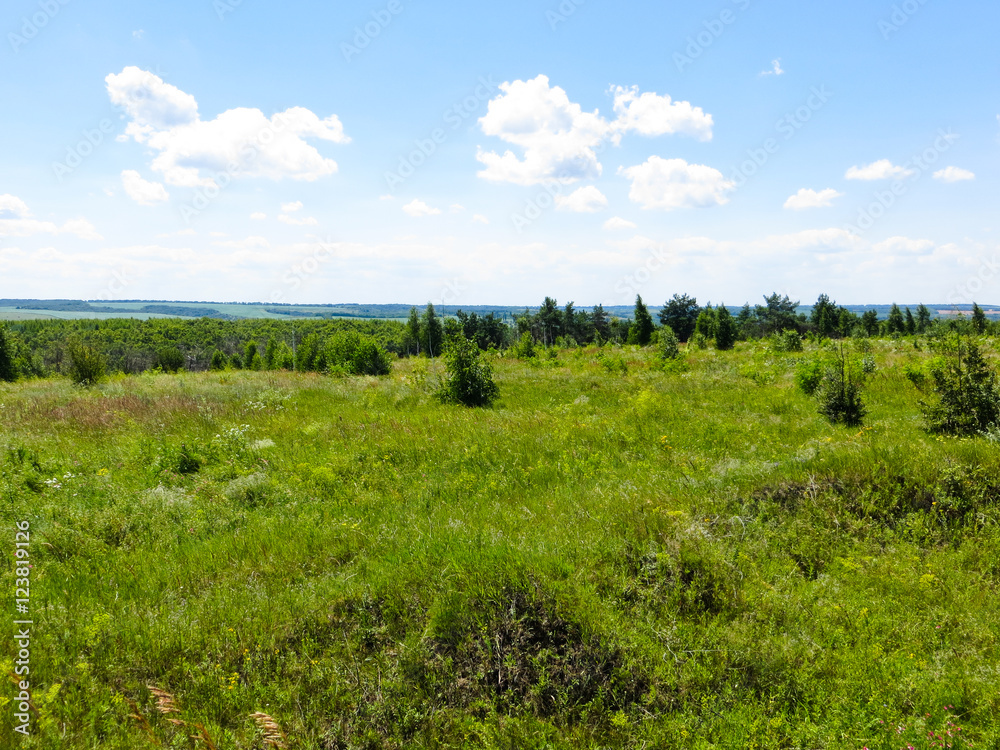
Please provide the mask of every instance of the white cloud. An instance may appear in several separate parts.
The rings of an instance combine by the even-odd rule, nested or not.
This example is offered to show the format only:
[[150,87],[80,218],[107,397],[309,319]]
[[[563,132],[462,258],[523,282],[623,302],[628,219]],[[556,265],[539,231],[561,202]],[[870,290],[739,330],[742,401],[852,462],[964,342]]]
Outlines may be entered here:
[[250,220],[265,220],[268,216],[264,213],[260,212],[254,212],[250,214]]
[[478,223],[486,224],[486,225],[490,224],[490,220],[485,216],[481,214],[476,214],[472,217],[472,221]]
[[457,203],[450,206],[450,211],[453,213],[458,213],[463,212],[467,209],[463,206]]
[[285,213],[292,213],[300,210],[303,208],[303,204],[300,200],[295,202],[285,203],[281,204],[281,211]]
[[62,234],[71,234],[81,239],[92,240],[104,239],[87,219],[74,219],[66,221],[61,228],[52,222],[34,219],[28,206],[22,199],[10,194],[2,194],[0,198],[0,237],[29,237],[41,234],[57,235]]
[[640,95],[636,86],[627,89],[620,86],[614,89],[614,110],[618,117],[612,127],[617,131],[614,137],[616,143],[624,132],[634,131],[646,136],[658,136],[678,133],[695,137],[704,142],[712,139],[713,117],[704,113],[700,107],[693,107],[689,102],[683,101],[672,102],[670,95],[659,96],[654,93],[647,92]]
[[604,223],[603,228],[607,230],[618,230],[633,229],[638,228],[636,224],[617,216],[616,216],[609,219]]
[[137,40],[141,40],[144,36],[145,32],[143,29],[139,29],[132,32],[133,38]]
[[313,217],[297,217],[286,214],[280,214],[277,218],[279,222],[292,226],[316,226],[319,222]]
[[555,201],[558,210],[580,213],[592,213],[597,212],[607,207],[609,201],[596,186],[587,186],[579,189],[567,196],[557,195]]
[[901,236],[894,236],[873,245],[872,249],[878,253],[883,253],[893,255],[922,255],[934,249],[935,243],[930,240],[918,240]]
[[784,74],[786,72],[781,68],[780,59],[779,58],[772,61],[772,68],[761,72],[759,76],[768,76],[772,75],[779,76]]
[[683,159],[664,159],[658,156],[652,156],[643,164],[627,168],[619,168],[618,173],[631,180],[632,184],[629,196],[632,201],[639,204],[645,209],[673,210],[683,208],[706,207],[728,203],[726,193],[735,187],[734,183],[725,180],[721,172],[705,165],[689,164]]
[[975,180],[975,174],[968,170],[952,166],[950,166],[938,171],[933,174],[933,178],[949,183],[971,180]]
[[146,181],[136,170],[124,170],[121,174],[122,183],[126,193],[131,199],[140,205],[151,206],[169,200],[169,194],[161,183]]
[[430,207],[427,203],[415,198],[412,202],[403,206],[403,211],[413,217],[420,217],[432,215],[437,215],[441,213],[440,209]]
[[901,166],[894,165],[887,159],[883,159],[862,167],[854,166],[848,169],[845,175],[846,179],[871,181],[889,179],[895,179],[912,176],[916,173],[912,170]]
[[477,174],[488,181],[530,185],[557,179],[565,184],[599,177],[603,172],[597,154],[605,141],[619,142],[624,133],[635,132],[649,136],[681,133],[709,141],[712,136],[712,117],[687,102],[672,102],[670,97],[648,93],[640,94],[637,87],[613,89],[616,120],[610,123],[598,111],[586,112],[558,86],[551,86],[547,76],[541,74],[532,80],[507,82],[500,85],[501,93],[489,102],[487,114],[478,120],[483,134],[496,137],[522,150],[522,157],[507,149],[503,154],[479,148],[476,158],[486,167]]
[[30,211],[26,203],[16,196],[9,194],[0,195],[0,219],[24,219],[30,217]]
[[813,208],[831,207],[833,200],[844,195],[834,189],[826,189],[819,191],[803,188],[794,195],[788,198],[784,205],[784,208],[794,210],[801,210]]
[[311,138],[342,144],[349,141],[336,114],[323,120],[307,109],[294,107],[268,118],[257,108],[238,108],[225,111],[212,120],[202,121],[194,97],[165,82],[153,73],[131,66],[105,78],[111,102],[124,108],[130,117],[124,138],[130,137],[156,152],[150,168],[163,175],[167,184],[186,187],[212,185],[214,175],[227,172],[240,177],[260,177],[277,180],[284,178],[311,181],[337,172],[337,163],[324,157],[304,139]]

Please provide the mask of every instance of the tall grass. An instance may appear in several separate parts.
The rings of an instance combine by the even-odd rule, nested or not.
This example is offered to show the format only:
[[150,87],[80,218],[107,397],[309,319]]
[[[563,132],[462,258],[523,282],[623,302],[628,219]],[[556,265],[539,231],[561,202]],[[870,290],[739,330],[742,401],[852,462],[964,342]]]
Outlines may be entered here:
[[[929,732],[953,731],[956,746],[990,747],[1000,743],[997,584],[1000,579],[996,448],[984,438],[951,439],[926,433],[907,368],[922,367],[925,354],[902,340],[872,343],[877,368],[866,379],[866,428],[830,425],[794,381],[799,361],[823,352],[784,353],[760,344],[688,353],[683,367],[667,367],[655,350],[618,349],[613,372],[593,348],[563,351],[555,358],[492,361],[501,396],[493,408],[471,410],[442,404],[434,395],[444,375],[441,362],[403,361],[385,379],[247,372],[116,377],[88,390],[55,380],[0,386],[0,513],[5,528],[30,519],[34,536],[32,681],[39,713],[27,741],[0,725],[2,746],[135,748],[183,739],[162,721],[180,718],[220,748],[301,748],[508,747],[930,748]],[[149,684],[173,698],[184,716],[165,715]],[[13,591],[13,566],[6,565],[2,583]],[[12,559],[13,533],[2,554]]]

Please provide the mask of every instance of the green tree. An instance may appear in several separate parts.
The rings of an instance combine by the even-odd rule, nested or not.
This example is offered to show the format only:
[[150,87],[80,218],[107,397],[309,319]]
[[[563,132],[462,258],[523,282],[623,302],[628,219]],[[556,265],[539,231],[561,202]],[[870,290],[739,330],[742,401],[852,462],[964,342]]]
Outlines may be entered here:
[[717,328],[717,313],[710,303],[706,307],[701,310],[696,321],[694,333],[694,337],[701,336],[705,341],[715,339]]
[[836,303],[832,302],[826,294],[821,294],[811,310],[810,321],[818,334],[824,337],[832,337],[837,332],[839,325],[839,311]]
[[870,337],[873,336],[877,336],[879,332],[879,321],[877,311],[873,310],[867,310],[861,317],[860,325],[865,335]]
[[380,376],[389,374],[391,370],[391,361],[389,355],[372,337],[364,335],[354,330],[336,332],[330,339],[326,348],[326,359],[329,367],[333,370],[352,375]]
[[971,322],[972,327],[975,332],[980,335],[985,334],[987,329],[988,324],[986,316],[983,310],[974,302],[973,304]]
[[906,307],[905,312],[905,331],[907,335],[912,335],[916,333],[916,322],[912,313],[909,307]]
[[603,341],[607,341],[611,334],[609,317],[602,304],[598,304],[593,308],[592,317],[592,321],[595,334],[595,337],[599,337]]
[[729,350],[733,348],[738,336],[738,327],[736,321],[726,306],[723,304],[717,308],[717,319],[715,340],[717,349],[723,351]]
[[494,380],[491,366],[482,356],[479,347],[472,341],[461,335],[450,339],[445,354],[447,369],[447,375],[438,394],[445,403],[461,404],[470,407],[489,407],[499,395],[499,389]]
[[916,325],[916,332],[919,334],[923,334],[928,331],[932,324],[932,319],[930,311],[922,302],[917,308]]
[[562,334],[562,313],[556,300],[550,297],[546,297],[536,317],[539,328],[540,337],[544,346],[549,346],[554,344],[556,338]]
[[836,365],[827,370],[818,390],[819,412],[834,424],[841,423],[849,427],[856,427],[861,425],[866,414],[866,409],[861,396],[860,380],[849,366],[842,347]]
[[440,356],[443,344],[444,336],[442,323],[436,314],[433,303],[428,303],[421,321],[421,330],[420,339],[422,347],[429,357],[434,358]]
[[259,353],[257,341],[251,341],[246,344],[244,359],[244,365],[246,369],[256,371],[264,369],[264,363]]
[[415,306],[411,308],[406,326],[405,346],[407,355],[415,354],[419,356],[420,352],[421,332],[421,325],[417,309]]
[[765,336],[787,330],[799,330],[798,320],[796,312],[799,305],[799,301],[791,301],[787,295],[781,296],[776,292],[769,296],[765,296],[765,306],[756,306],[755,311],[757,317],[761,323],[761,333]]
[[15,346],[14,341],[5,324],[0,324],[0,381],[12,382],[16,380],[18,375],[17,369],[15,365]]
[[904,334],[906,331],[906,321],[900,309],[897,304],[893,303],[886,321],[886,330],[888,334]]
[[661,358],[665,360],[673,360],[680,358],[679,339],[669,326],[662,326],[659,332],[659,348]]
[[104,379],[107,369],[107,362],[103,354],[92,346],[76,341],[71,341],[67,347],[70,363],[70,376],[74,383],[85,386],[94,386]]
[[157,351],[156,360],[157,366],[167,373],[175,373],[184,368],[185,363],[185,359],[184,355],[177,346],[165,346]]
[[214,349],[210,362],[210,369],[214,371],[220,371],[225,369],[226,365],[226,356],[220,349]]
[[646,346],[650,343],[655,327],[652,317],[642,300],[641,295],[637,295],[635,305],[632,325],[630,330],[629,339],[633,338],[632,331],[635,331],[634,342],[640,346]]
[[670,327],[681,342],[687,342],[693,334],[700,310],[696,299],[685,294],[674,294],[672,298],[666,302],[659,312],[659,320],[662,325]]
[[932,404],[921,404],[930,432],[969,436],[985,430],[1000,421],[1000,393],[998,393],[995,372],[985,359],[974,341],[969,340],[963,341],[961,336],[956,335],[944,361],[931,368],[931,374],[937,402]]

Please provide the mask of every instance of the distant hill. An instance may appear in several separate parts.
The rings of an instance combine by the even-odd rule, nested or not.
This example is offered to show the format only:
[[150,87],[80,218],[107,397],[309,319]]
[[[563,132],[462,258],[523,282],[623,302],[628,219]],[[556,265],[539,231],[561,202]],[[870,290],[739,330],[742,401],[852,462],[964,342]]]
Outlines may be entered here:
[[[369,304],[349,303],[301,305],[285,304],[185,301],[126,300],[92,302],[77,300],[0,299],[0,319],[16,320],[53,318],[70,319],[150,318],[157,317],[198,318],[203,317],[228,320],[249,319],[329,319],[344,318],[367,319],[406,319],[413,304]],[[537,312],[538,306],[470,305],[440,305],[435,308],[440,315],[453,316],[460,310],[481,315],[493,314],[508,321],[525,310]],[[928,304],[933,316],[941,317],[970,313],[972,305]],[[892,305],[846,305],[847,309],[858,314],[874,309],[882,319],[886,317]],[[629,306],[604,306],[609,315],[625,318],[631,318],[633,307]],[[1000,318],[1000,305],[983,305],[986,315]],[[812,306],[800,306],[798,312],[808,314]],[[728,306],[735,315],[742,306]],[[591,309],[589,305],[576,305],[577,309]],[[900,305],[915,310],[918,304]],[[655,316],[659,308],[650,306],[650,311]],[[421,311],[426,303],[414,305]]]

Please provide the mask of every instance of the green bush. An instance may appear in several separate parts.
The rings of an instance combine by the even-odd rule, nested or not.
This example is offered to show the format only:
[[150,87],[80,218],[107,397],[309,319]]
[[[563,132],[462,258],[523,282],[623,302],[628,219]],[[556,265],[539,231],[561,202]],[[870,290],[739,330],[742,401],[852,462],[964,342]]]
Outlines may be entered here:
[[533,336],[530,332],[525,331],[516,345],[512,348],[512,352],[515,357],[522,360],[534,358],[536,353]]
[[75,384],[87,386],[95,385],[105,378],[107,367],[106,360],[100,352],[93,348],[79,342],[71,342],[67,348],[70,361],[70,376]]
[[624,358],[619,354],[602,351],[597,354],[597,360],[609,373],[616,373],[625,376],[628,374],[628,365]]
[[818,389],[819,410],[831,423],[854,427],[862,425],[866,409],[861,397],[860,379],[853,373],[841,351],[839,360],[833,367],[828,368]]
[[183,353],[175,346],[167,346],[157,350],[156,363],[164,372],[175,373],[182,369],[185,364],[185,358]]
[[957,337],[946,356],[933,362],[931,366],[931,378],[937,399],[936,404],[921,403],[929,432],[955,435],[971,435],[984,431],[1000,420],[1000,393],[998,393],[994,368],[985,360],[975,342]]
[[449,340],[445,352],[447,376],[438,394],[442,401],[446,403],[462,404],[471,407],[489,407],[499,395],[499,389],[494,380],[492,369],[489,363],[483,359],[476,343],[460,335]]
[[810,396],[814,395],[818,389],[823,379],[824,369],[822,364],[819,360],[811,359],[803,359],[798,364],[795,371],[794,380],[796,385],[801,391]]
[[803,350],[802,337],[797,331],[791,330],[787,330],[774,334],[771,338],[771,342],[775,351],[784,352],[800,352]]
[[8,333],[5,325],[0,325],[0,381],[12,382],[16,380],[18,375],[14,360],[14,344],[12,338]]
[[327,367],[330,372],[341,372],[351,375],[362,375],[377,376],[388,375],[391,371],[391,360],[389,354],[370,337],[351,330],[337,332],[331,338],[325,350]]
[[659,337],[659,351],[662,360],[672,360],[680,357],[679,340],[673,330],[668,326],[664,326],[658,331]]

